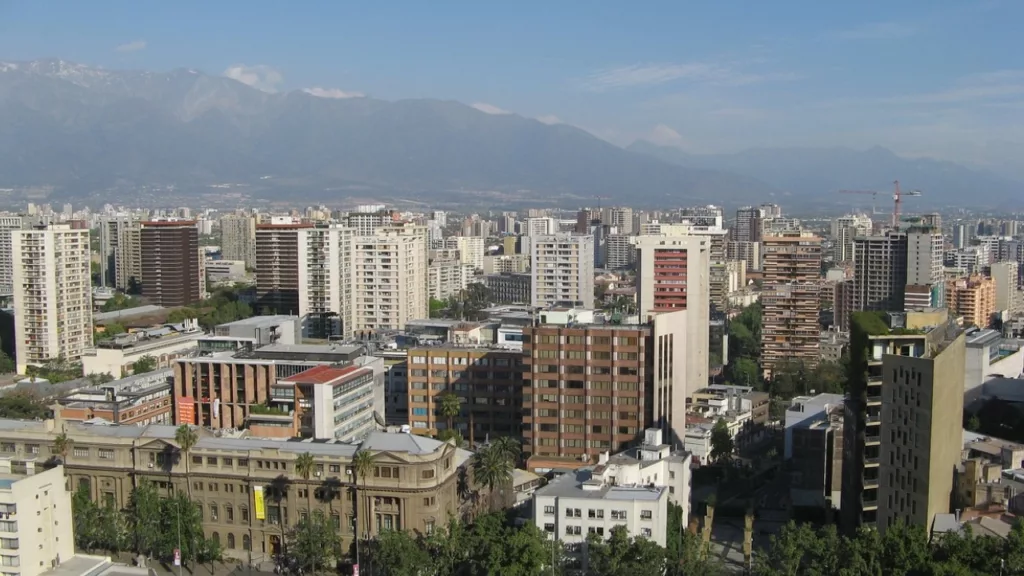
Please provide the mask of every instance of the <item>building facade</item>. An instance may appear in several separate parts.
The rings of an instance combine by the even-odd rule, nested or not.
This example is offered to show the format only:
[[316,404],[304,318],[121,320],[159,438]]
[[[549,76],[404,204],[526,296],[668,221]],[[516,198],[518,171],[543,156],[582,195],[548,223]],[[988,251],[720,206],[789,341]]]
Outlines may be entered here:
[[250,216],[226,215],[220,219],[221,253],[224,260],[236,260],[245,262],[245,268],[256,269],[256,218]]
[[593,306],[594,296],[594,237],[590,235],[551,234],[531,236],[531,260],[532,288],[531,305],[535,307],[546,307],[559,303],[573,302],[588,308]]
[[24,374],[28,365],[41,365],[52,359],[61,358],[71,362],[77,361],[92,344],[93,332],[89,229],[75,228],[68,224],[55,224],[26,230],[11,231],[12,240],[15,324],[15,343],[17,372]]
[[498,304],[528,304],[531,299],[532,275],[528,273],[498,273],[483,276],[484,284],[488,289],[494,302]]
[[962,317],[964,326],[988,327],[993,321],[993,316],[996,311],[996,285],[992,278],[976,275],[951,280],[946,283],[946,306],[952,315]]
[[377,228],[376,234],[357,236],[354,241],[353,327],[354,331],[401,330],[409,320],[428,317],[428,254],[425,228],[408,225]]
[[140,230],[141,254],[142,294],[156,305],[167,307],[177,307],[186,306],[202,299],[205,288],[205,278],[201,265],[200,249],[198,239],[198,230],[194,221],[172,221],[142,221]]
[[793,361],[812,366],[819,361],[819,337],[818,318],[820,309],[821,243],[820,238],[807,233],[796,232],[764,237],[762,312],[763,324],[761,341],[762,353],[762,371],[769,377],[779,363]]
[[256,308],[260,314],[289,314],[298,315],[300,311],[299,292],[299,270],[300,232],[312,226],[304,224],[262,224],[257,226],[255,247],[256,255]]
[[69,560],[75,555],[71,495],[66,486],[64,467],[59,466],[46,470],[37,470],[35,464],[20,463],[25,472],[15,471],[11,459],[0,457],[0,528],[4,534],[0,542],[0,563],[3,573],[22,576],[35,576],[50,572],[63,561]]

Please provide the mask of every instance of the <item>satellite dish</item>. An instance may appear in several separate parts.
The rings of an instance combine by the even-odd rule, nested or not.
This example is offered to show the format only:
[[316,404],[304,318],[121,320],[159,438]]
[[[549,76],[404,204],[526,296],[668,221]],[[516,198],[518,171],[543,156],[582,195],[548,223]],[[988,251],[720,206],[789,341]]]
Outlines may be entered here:
[[386,427],[386,423],[384,419],[377,410],[373,412],[373,417],[377,425],[381,426],[382,427]]

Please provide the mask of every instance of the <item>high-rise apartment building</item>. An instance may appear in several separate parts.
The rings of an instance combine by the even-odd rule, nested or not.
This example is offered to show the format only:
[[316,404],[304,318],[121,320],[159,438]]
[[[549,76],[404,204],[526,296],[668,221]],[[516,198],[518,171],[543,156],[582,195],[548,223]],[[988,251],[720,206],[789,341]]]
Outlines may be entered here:
[[360,211],[349,213],[346,218],[346,224],[355,230],[355,234],[360,236],[369,235],[373,235],[378,228],[390,226],[399,220],[398,214],[392,210],[385,210],[383,205],[375,205],[366,208],[373,208],[375,211]]
[[962,446],[963,379],[965,360],[964,336],[954,322],[949,321],[945,310],[901,313],[861,312],[852,314],[850,351],[851,379],[844,412],[842,501],[840,509],[841,523],[845,531],[852,532],[863,524],[883,530],[897,521],[930,529],[936,513],[949,513]]
[[760,242],[762,235],[762,223],[764,218],[764,214],[761,208],[753,207],[745,207],[737,210],[736,215],[736,221],[731,231],[731,240],[735,242]]
[[431,260],[428,269],[428,290],[430,299],[441,300],[460,294],[474,278],[475,266],[464,264],[461,260],[455,259],[436,258]]
[[631,242],[632,236],[625,234],[617,234],[608,235],[606,241],[605,248],[606,252],[605,265],[609,270],[617,270],[630,269],[635,265],[636,251]]
[[991,275],[995,288],[995,311],[1004,311],[1017,312],[1022,304],[1020,300],[1020,294],[1018,290],[1019,264],[1013,261],[995,263],[991,267]]
[[201,272],[198,233],[195,221],[168,220],[142,222],[140,233],[142,295],[156,305],[167,307],[186,306],[203,299],[203,286],[200,278]]
[[227,260],[244,261],[247,268],[256,269],[256,218],[250,216],[228,215],[220,218],[221,249],[222,257]]
[[69,224],[54,224],[25,230],[12,231],[13,286],[14,290],[16,364],[19,373],[24,373],[28,365],[40,365],[54,358],[61,358],[74,363],[92,344],[92,304],[89,230],[83,226],[75,227]]
[[835,263],[852,262],[854,258],[854,246],[856,238],[870,235],[872,230],[872,221],[869,216],[856,214],[843,216],[832,221],[832,233],[834,256]]
[[[926,287],[930,295],[928,307],[943,307],[945,300],[944,267],[944,239],[939,229],[929,227],[917,226],[906,230],[907,242],[907,275],[906,282],[907,286]],[[904,303],[906,309],[910,309],[909,305],[905,296]]]
[[786,361],[801,362],[808,365],[815,365],[819,356],[819,338],[818,317],[820,309],[820,297],[821,239],[809,233],[796,232],[764,237],[762,312],[762,369],[766,375],[770,375],[775,366]]
[[685,362],[678,369],[683,377],[680,397],[685,399],[708,384],[709,325],[710,321],[709,284],[709,258],[712,239],[703,235],[682,233],[686,230],[676,230],[680,235],[643,235],[634,238],[637,255],[637,308],[642,319],[656,318],[670,312],[680,334],[672,345],[681,349]]
[[992,278],[976,275],[950,280],[946,282],[946,306],[953,317],[962,317],[964,326],[988,327],[993,322],[993,316],[997,310],[996,305],[996,285]]
[[907,282],[908,263],[907,258],[907,233],[900,231],[889,230],[880,235],[860,237],[855,240],[853,309],[860,311],[869,310],[892,311],[905,310],[904,291]]
[[299,271],[300,231],[311,228],[310,224],[262,224],[257,226],[256,235],[256,309],[261,314],[287,314],[300,315],[299,290]]
[[354,249],[353,328],[359,331],[371,331],[383,329],[400,330],[411,320],[428,317],[428,254],[425,228],[421,226],[397,225],[377,229],[375,234],[356,236]]
[[557,234],[559,231],[558,221],[553,217],[535,217],[527,218],[523,234],[530,237],[537,236],[545,236]]
[[484,269],[484,258],[486,251],[485,238],[476,236],[458,236],[443,239],[440,245],[432,245],[434,249],[458,250],[460,259],[462,263],[472,266],[473,270]]
[[350,337],[353,329],[354,231],[346,226],[334,224],[297,229],[298,243],[298,315],[306,317],[306,334],[314,338]]
[[21,216],[6,215],[0,215],[0,295],[9,295],[13,294],[13,270],[14,264],[13,257],[12,232],[24,228],[23,220]]
[[115,269],[115,288],[131,292],[137,292],[141,291],[142,273],[142,257],[141,222],[134,220],[118,224],[117,233],[117,243],[114,249]]
[[969,229],[967,225],[963,223],[958,223],[953,226],[952,243],[954,249],[963,249],[967,247],[969,240]]
[[570,302],[589,308],[593,306],[594,296],[594,237],[589,235],[556,234],[531,237],[531,256],[532,292],[531,305],[537,307],[546,307],[559,303]]
[[633,234],[633,209],[628,207],[613,207],[608,209],[608,219],[601,218],[604,223],[616,228],[620,234]]

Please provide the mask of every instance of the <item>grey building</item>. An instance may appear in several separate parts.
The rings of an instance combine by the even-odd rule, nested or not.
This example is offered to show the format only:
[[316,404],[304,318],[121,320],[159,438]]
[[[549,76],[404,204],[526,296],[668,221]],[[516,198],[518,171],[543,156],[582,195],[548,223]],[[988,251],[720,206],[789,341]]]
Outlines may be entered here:
[[532,277],[530,273],[502,273],[483,276],[485,286],[490,290],[494,303],[505,304],[526,303],[530,302],[531,295]]

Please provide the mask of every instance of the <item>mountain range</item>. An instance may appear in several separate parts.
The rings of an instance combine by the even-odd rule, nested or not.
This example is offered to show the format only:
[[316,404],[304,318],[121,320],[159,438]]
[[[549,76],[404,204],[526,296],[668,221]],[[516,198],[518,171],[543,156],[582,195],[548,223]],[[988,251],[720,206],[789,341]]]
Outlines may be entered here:
[[246,184],[264,196],[315,197],[325,200],[345,196],[413,197],[423,200],[454,195],[468,201],[509,202],[540,201],[569,206],[589,203],[597,196],[637,206],[669,206],[708,202],[735,205],[791,195],[832,203],[841,203],[829,193],[840,188],[884,186],[895,177],[905,178],[936,201],[952,201],[966,193],[997,202],[1021,189],[1016,183],[947,162],[903,159],[885,150],[752,150],[732,155],[698,156],[640,141],[624,149],[564,123],[552,125],[513,114],[488,114],[459,102],[423,99],[392,102],[369,98],[326,98],[299,91],[270,94],[231,79],[185,69],[162,72],[105,70],[55,59],[0,64],[0,188],[52,185],[63,197],[83,196],[111,187],[173,184],[180,189],[199,189],[225,182]]

